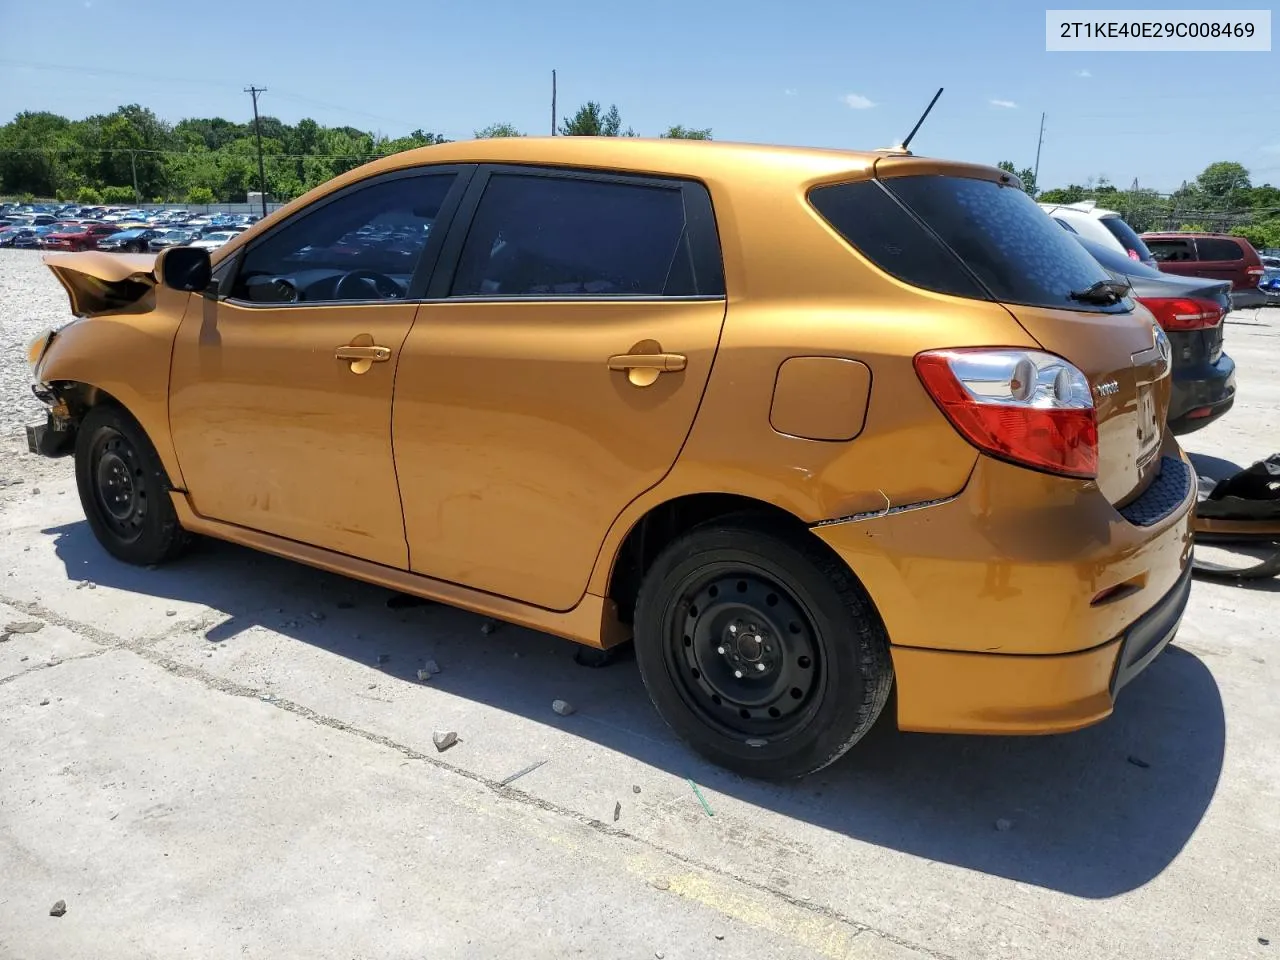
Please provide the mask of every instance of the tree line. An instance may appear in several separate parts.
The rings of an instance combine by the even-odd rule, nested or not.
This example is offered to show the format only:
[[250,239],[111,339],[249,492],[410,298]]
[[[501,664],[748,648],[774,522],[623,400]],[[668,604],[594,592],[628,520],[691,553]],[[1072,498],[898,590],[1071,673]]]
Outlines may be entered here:
[[[170,124],[136,103],[76,121],[50,112],[24,112],[0,127],[0,196],[58,198],[86,203],[181,202],[194,203],[243,202],[248,192],[259,189],[254,123],[240,123],[221,118],[189,118]],[[1040,191],[1033,172],[1003,160],[998,166],[1020,177],[1027,191],[1043,202],[1071,202],[1089,199],[1120,212],[1136,230],[1185,229],[1235,233],[1249,238],[1258,247],[1280,247],[1280,187],[1252,185],[1248,169],[1235,162],[1216,162],[1169,195],[1134,185],[1126,191],[1104,178]],[[341,173],[379,156],[447,141],[442,135],[421,128],[397,138],[348,126],[327,127],[308,117],[293,125],[267,115],[259,120],[268,192],[273,200],[287,201]],[[590,100],[564,119],[556,131],[563,136],[638,136],[632,127],[625,126],[618,107]],[[662,137],[701,140],[712,139],[712,129],[673,125]],[[477,138],[524,136],[524,132],[509,123],[496,123],[473,132]]]
[[1099,207],[1116,210],[1137,231],[1177,230],[1224,233],[1245,237],[1258,249],[1280,248],[1280,188],[1268,184],[1253,185],[1248,169],[1236,162],[1220,161],[1212,163],[1192,180],[1183,182],[1177,190],[1166,194],[1140,186],[1136,180],[1129,189],[1118,187],[1104,175],[1088,182],[1039,191],[1031,169],[1015,170],[1013,163],[1001,161],[1000,168],[1019,176],[1028,192],[1041,203],[1072,203],[1092,199]]
[[[23,112],[0,128],[0,196],[53,198],[86,203],[185,202],[196,204],[244,201],[248,192],[260,189],[254,123],[240,123],[220,118],[189,118],[171,125],[136,103],[76,121],[51,112]],[[448,142],[444,136],[421,128],[397,139],[348,126],[327,127],[308,117],[293,125],[265,115],[259,121],[268,192],[273,200],[287,201],[328,180],[371,159],[422,146]],[[618,108],[589,100],[561,123],[557,132],[566,136],[637,136],[630,126],[624,129]],[[675,125],[663,132],[662,137],[711,140],[711,129]],[[475,131],[476,138],[525,136],[510,123],[497,123]]]

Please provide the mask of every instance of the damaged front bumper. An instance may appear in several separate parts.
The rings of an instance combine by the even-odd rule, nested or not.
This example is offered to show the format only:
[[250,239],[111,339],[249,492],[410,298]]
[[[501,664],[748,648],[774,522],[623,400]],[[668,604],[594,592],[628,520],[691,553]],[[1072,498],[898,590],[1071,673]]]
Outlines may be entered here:
[[68,455],[73,451],[75,432],[70,422],[58,420],[51,412],[44,423],[26,425],[26,431],[29,453],[51,458],[56,458]]

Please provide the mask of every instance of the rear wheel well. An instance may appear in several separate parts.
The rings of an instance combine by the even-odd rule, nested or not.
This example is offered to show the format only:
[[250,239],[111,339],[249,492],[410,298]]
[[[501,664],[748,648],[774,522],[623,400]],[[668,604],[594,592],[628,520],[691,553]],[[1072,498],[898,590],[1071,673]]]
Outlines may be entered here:
[[772,504],[749,497],[724,493],[705,493],[683,496],[657,505],[635,523],[624,539],[618,551],[610,578],[608,596],[616,603],[619,619],[625,623],[631,623],[642,580],[654,561],[664,548],[691,528],[711,520],[732,515],[746,515],[769,519],[801,531],[806,529],[804,524],[792,514]]

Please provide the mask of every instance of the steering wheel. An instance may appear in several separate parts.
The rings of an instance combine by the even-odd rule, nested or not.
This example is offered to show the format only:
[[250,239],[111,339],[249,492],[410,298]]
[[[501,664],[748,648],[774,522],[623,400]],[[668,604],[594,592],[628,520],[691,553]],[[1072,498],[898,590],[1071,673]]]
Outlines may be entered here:
[[342,276],[335,288],[335,299],[370,299],[370,291],[381,299],[398,299],[403,295],[403,291],[397,283],[386,275],[370,270],[359,269],[351,271]]

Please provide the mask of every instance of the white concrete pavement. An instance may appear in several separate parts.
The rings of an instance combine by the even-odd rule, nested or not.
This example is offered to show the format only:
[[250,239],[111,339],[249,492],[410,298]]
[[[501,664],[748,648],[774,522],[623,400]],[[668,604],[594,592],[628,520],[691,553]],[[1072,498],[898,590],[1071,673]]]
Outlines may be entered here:
[[[65,462],[32,465],[9,436],[0,459],[0,503],[0,626],[37,621],[42,628],[0,641],[0,957],[429,957],[462,956],[984,958],[1266,958],[1280,948],[1280,666],[1277,581],[1250,588],[1198,583],[1179,642],[1124,693],[1115,717],[1093,729],[1055,738],[993,739],[901,735],[882,727],[847,760],[805,783],[779,786],[748,782],[706,765],[678,745],[647,704],[633,661],[593,670],[573,663],[571,644],[506,625],[486,636],[479,617],[437,605],[388,609],[386,592],[227,545],[208,543],[174,566],[147,571],[116,564],[91,540]],[[1240,366],[1241,401],[1225,420],[1188,439],[1188,447],[1247,463],[1280,447],[1280,311],[1232,315],[1227,344]],[[439,754],[430,741],[433,729],[456,729],[461,742]],[[428,683],[416,679],[427,658],[443,667]],[[550,711],[556,697],[578,707],[568,718]],[[542,765],[504,787],[503,780],[542,760]],[[66,916],[48,916],[55,900],[66,899]]]

